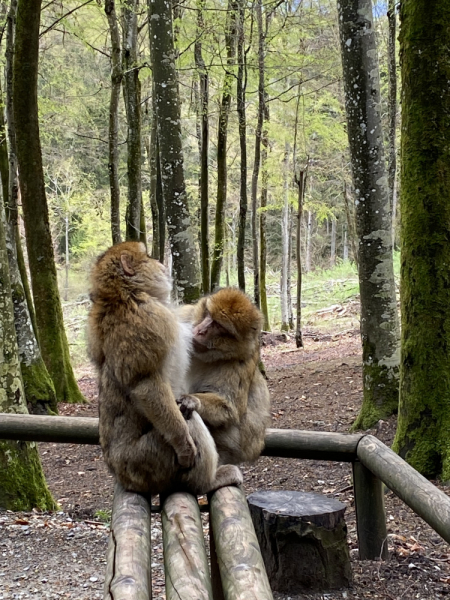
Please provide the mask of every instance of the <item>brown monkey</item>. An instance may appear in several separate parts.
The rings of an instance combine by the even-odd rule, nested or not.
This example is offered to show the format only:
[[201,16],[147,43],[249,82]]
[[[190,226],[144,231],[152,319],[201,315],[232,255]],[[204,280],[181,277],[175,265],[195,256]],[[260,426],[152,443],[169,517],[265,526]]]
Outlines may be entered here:
[[93,269],[91,279],[93,304],[89,316],[89,342],[90,354],[99,372],[99,392],[100,440],[106,463],[125,489],[149,494],[168,493],[176,489],[185,489],[195,494],[204,493],[225,485],[240,484],[243,478],[238,468],[230,465],[218,467],[218,457],[214,442],[204,423],[194,410],[199,404],[197,398],[187,396],[181,399],[181,412],[175,398],[186,392],[185,376],[188,365],[191,336],[190,328],[178,321],[170,304],[171,283],[161,263],[148,257],[143,243],[125,242],[112,247],[99,257]]
[[265,381],[259,370],[260,338],[262,319],[259,311],[245,294],[235,288],[226,288],[200,300],[195,306],[185,306],[180,309],[181,318],[193,323],[193,352],[188,373],[189,393],[194,394],[200,401],[199,413],[215,440],[221,464],[234,464],[245,461],[255,461],[263,449],[265,431],[270,422],[270,395]]

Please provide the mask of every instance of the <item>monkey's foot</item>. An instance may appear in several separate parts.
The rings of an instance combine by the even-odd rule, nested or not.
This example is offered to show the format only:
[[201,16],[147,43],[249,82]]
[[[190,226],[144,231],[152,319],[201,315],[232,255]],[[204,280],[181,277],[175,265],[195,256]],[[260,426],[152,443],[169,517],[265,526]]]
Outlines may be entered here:
[[184,418],[186,421],[190,420],[194,411],[200,409],[200,402],[198,398],[194,396],[190,395],[184,395],[179,398],[176,401]]
[[231,485],[240,486],[243,482],[243,476],[240,470],[237,466],[233,465],[222,465],[217,469],[215,482],[214,483],[214,489],[219,489],[219,488]]

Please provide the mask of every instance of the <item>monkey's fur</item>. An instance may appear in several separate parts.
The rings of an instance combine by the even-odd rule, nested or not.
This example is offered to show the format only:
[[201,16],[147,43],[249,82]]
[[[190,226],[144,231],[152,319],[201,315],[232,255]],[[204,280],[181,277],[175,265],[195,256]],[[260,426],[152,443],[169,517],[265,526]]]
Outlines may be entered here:
[[202,298],[196,305],[182,307],[180,316],[193,324],[193,352],[188,373],[189,392],[195,395],[200,401],[200,406],[197,410],[213,436],[218,451],[220,464],[235,464],[246,461],[255,461],[263,449],[265,431],[270,423],[270,397],[267,385],[259,370],[260,348],[260,337],[262,321],[261,313],[244,293],[234,288],[225,288],[209,296]]
[[192,396],[182,398],[183,417],[175,398],[186,392],[185,378],[188,365],[191,339],[191,329],[177,320],[169,300],[171,285],[164,268],[159,262],[148,257],[144,245],[137,242],[125,242],[112,247],[99,257],[93,269],[91,279],[91,296],[93,303],[89,316],[89,343],[90,355],[99,372],[99,391],[100,441],[106,463],[125,489],[148,494],[167,494],[174,490],[188,490],[195,494],[202,494],[222,486],[242,483],[240,470],[231,465],[218,467],[218,457],[214,442],[201,418],[194,410],[200,402]]

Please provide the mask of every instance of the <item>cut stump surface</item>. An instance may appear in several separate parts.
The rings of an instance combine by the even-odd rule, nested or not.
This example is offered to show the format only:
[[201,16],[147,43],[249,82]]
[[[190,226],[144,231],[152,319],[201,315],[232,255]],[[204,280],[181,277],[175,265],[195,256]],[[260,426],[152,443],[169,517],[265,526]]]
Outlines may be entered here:
[[348,587],[351,582],[351,572],[349,552],[347,541],[347,529],[344,517],[346,506],[339,501],[319,494],[289,491],[264,491],[252,493],[248,498],[249,507],[269,579],[272,589],[279,592],[295,594],[310,590],[321,591]]

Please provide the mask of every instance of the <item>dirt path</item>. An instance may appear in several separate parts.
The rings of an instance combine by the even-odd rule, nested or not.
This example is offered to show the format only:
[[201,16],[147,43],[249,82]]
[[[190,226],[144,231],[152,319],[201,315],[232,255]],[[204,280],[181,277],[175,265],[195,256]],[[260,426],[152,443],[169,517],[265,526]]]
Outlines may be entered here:
[[[100,449],[96,447],[55,444],[40,444],[40,451],[48,483],[62,510],[55,514],[26,514],[0,513],[0,600],[18,598],[89,600],[102,597],[108,526],[100,520],[111,507],[113,481],[103,463]],[[346,517],[354,578],[353,589],[324,594],[306,595],[291,598],[336,600],[341,599],[433,600],[450,596],[450,552],[447,544],[390,492],[385,495],[391,559],[384,563],[357,560],[356,530],[350,466],[345,463],[294,460],[263,457],[254,465],[243,468],[246,493],[261,489],[287,489],[319,492],[339,499],[347,505]],[[361,403],[360,341],[356,331],[338,337],[313,335],[306,337],[306,349],[296,350],[292,341],[264,346],[263,352],[272,398],[273,427],[348,432]],[[154,600],[164,600],[164,578],[162,568],[162,543],[159,517],[152,522],[153,555],[152,559]],[[85,406],[60,405],[60,415],[93,416],[97,413],[95,376],[87,367],[80,380],[80,385],[91,403]],[[370,432],[389,445],[394,433],[396,420],[392,419]],[[287,600],[286,596],[275,596]]]

